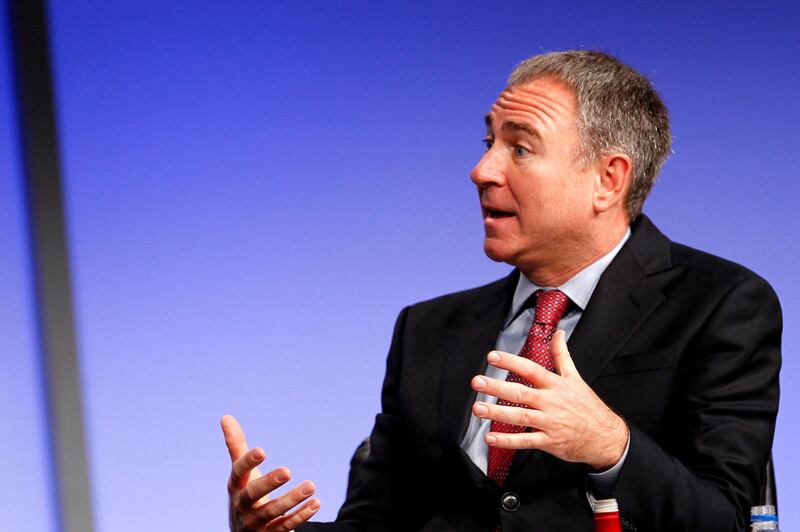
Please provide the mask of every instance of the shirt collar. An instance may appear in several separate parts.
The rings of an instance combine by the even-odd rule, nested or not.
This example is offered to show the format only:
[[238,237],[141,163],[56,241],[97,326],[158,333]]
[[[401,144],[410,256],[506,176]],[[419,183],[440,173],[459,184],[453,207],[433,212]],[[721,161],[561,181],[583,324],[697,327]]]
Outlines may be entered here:
[[605,255],[576,274],[560,286],[556,287],[545,287],[539,286],[527,279],[524,275],[520,274],[510,310],[505,326],[508,326],[519,313],[527,300],[538,290],[548,290],[557,289],[561,291],[583,312],[603,273],[632,234],[629,227],[625,234],[615,247]]

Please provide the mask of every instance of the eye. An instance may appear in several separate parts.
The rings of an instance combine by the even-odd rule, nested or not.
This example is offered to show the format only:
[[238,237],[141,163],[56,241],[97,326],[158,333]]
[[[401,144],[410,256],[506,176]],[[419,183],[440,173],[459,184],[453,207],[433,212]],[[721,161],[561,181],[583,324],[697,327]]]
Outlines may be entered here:
[[513,152],[515,156],[519,157],[523,157],[529,154],[530,154],[530,150],[524,147],[519,145],[515,145],[514,147],[513,145]]
[[487,151],[489,151],[492,147],[494,142],[494,138],[490,138],[486,137],[482,141],[485,145],[486,152]]

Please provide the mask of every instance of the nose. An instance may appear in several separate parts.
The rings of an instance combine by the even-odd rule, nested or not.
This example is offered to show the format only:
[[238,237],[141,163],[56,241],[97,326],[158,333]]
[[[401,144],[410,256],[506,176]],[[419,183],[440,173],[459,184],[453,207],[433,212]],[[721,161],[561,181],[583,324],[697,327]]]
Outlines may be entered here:
[[470,177],[473,183],[479,188],[484,188],[490,185],[496,185],[501,186],[504,180],[503,164],[498,150],[490,148],[484,154],[470,173]]

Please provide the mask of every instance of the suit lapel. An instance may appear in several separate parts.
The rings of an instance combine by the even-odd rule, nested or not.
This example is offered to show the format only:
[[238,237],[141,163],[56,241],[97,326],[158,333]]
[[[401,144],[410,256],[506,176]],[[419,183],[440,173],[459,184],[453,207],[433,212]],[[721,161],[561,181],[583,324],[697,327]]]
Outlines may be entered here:
[[444,341],[443,351],[445,355],[441,380],[441,437],[445,448],[460,444],[469,422],[472,404],[477,394],[471,389],[470,382],[475,375],[484,373],[487,366],[486,355],[495,345],[498,334],[508,311],[518,277],[516,270],[508,276],[494,285],[488,293],[482,294],[479,299],[449,324]]
[[643,214],[633,226],[632,236],[603,274],[581,318],[568,343],[569,350],[582,378],[591,385],[603,369],[633,335],[664,299],[658,281],[649,277],[671,267],[670,242]]
[[629,250],[621,250],[614,268],[609,268],[603,276],[568,343],[569,350],[580,374],[587,383],[591,384],[610,361],[665,298],[660,290],[650,284],[634,260]]

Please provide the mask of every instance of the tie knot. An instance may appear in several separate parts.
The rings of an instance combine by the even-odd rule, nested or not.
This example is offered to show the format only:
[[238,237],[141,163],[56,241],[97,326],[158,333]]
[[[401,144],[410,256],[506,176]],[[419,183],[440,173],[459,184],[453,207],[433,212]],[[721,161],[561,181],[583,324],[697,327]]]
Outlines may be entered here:
[[569,301],[568,297],[562,292],[558,290],[551,290],[547,291],[538,291],[535,310],[534,322],[550,325],[552,327],[556,327],[567,308]]

